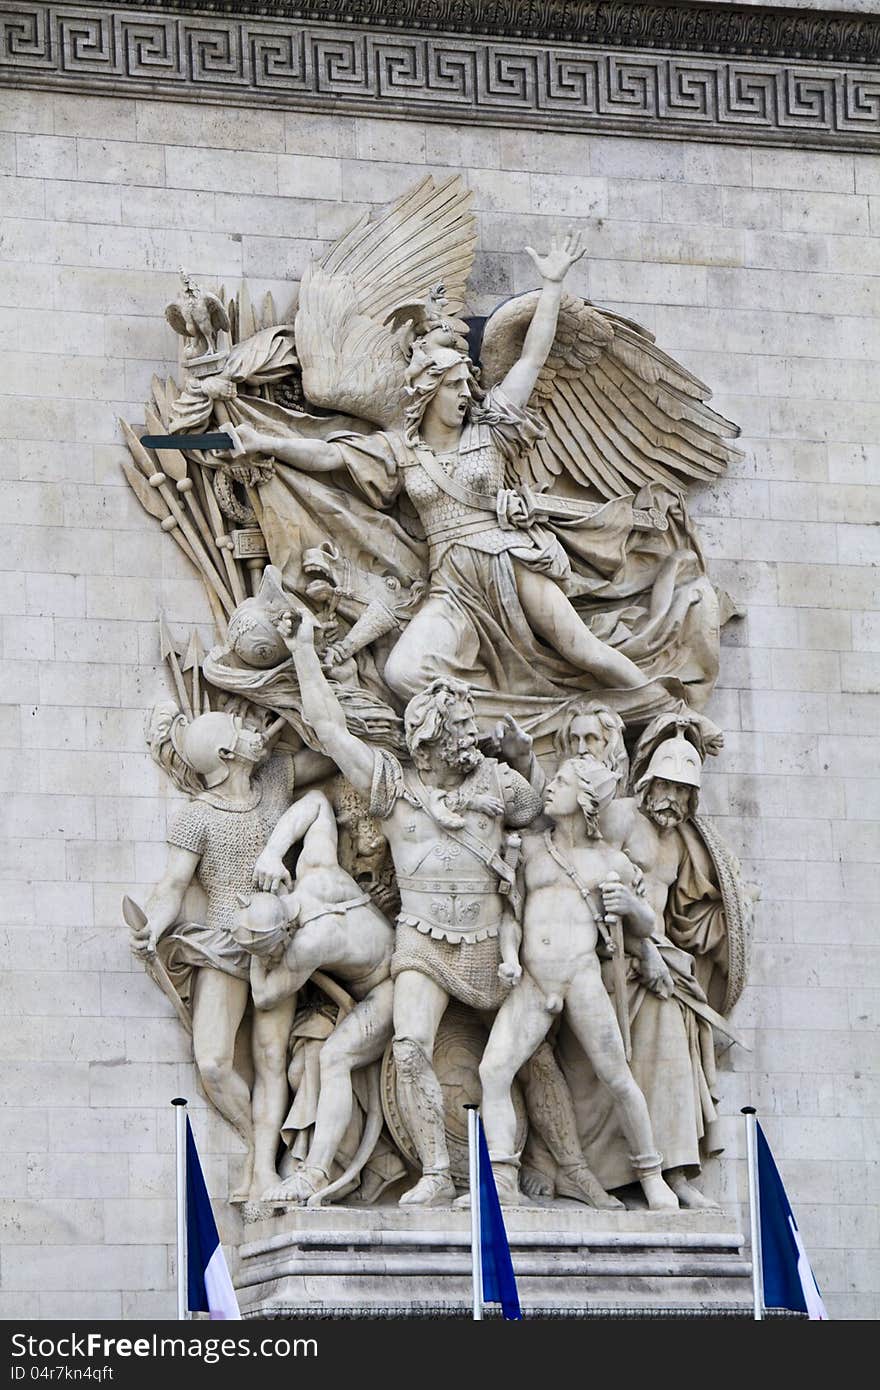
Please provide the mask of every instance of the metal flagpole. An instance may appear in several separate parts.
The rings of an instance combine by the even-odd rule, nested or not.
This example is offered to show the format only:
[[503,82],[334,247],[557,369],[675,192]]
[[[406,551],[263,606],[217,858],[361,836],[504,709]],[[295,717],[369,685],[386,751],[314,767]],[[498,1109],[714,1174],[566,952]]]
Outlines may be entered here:
[[764,1297],[759,1198],[758,1160],[757,1149],[757,1120],[755,1107],[746,1106],[741,1109],[746,1121],[747,1152],[752,1275],[754,1320],[764,1320]]
[[177,1320],[188,1320],[187,1302],[187,1250],[186,1227],[186,1138],[187,1100],[178,1096],[171,1102],[175,1110],[176,1146],[176,1212],[177,1236]]
[[468,1128],[469,1177],[471,1224],[472,1278],[473,1292],[473,1320],[483,1320],[483,1298],[481,1244],[479,1155],[479,1110],[476,1104],[466,1104]]

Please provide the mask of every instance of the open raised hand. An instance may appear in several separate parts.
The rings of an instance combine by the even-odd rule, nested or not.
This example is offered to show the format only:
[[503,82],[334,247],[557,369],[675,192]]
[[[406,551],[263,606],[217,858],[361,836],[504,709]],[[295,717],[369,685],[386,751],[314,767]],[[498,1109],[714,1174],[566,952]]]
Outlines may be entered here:
[[585,254],[586,248],[583,244],[581,232],[570,229],[561,243],[558,237],[552,237],[550,251],[542,257],[529,245],[524,248],[544,280],[550,282],[562,282],[573,264]]

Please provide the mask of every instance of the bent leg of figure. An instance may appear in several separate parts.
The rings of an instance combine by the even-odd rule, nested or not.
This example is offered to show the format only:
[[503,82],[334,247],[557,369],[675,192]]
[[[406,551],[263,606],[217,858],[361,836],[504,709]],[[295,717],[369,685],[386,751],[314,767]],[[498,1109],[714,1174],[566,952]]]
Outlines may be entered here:
[[352,1072],[380,1058],[392,1032],[392,1010],[393,984],[389,978],[372,990],[338,1026],[322,1046],[320,1056],[320,1088],[312,1142],[303,1166],[284,1183],[267,1193],[268,1199],[303,1202],[328,1185],[333,1162],[350,1121],[353,1107]]
[[446,603],[441,598],[428,598],[418,610],[394,645],[386,662],[383,674],[385,682],[401,699],[408,700],[444,670],[454,669],[461,642],[461,631],[451,621]]
[[502,1005],[494,1021],[479,1068],[482,1094],[481,1111],[499,1198],[503,1205],[514,1205],[521,1201],[518,1178],[520,1156],[516,1149],[516,1118],[511,1093],[512,1084],[517,1073],[546,1035],[552,1019],[544,993],[529,974],[524,973]]
[[623,1204],[606,1192],[585,1161],[578,1137],[576,1117],[569,1087],[559,1067],[551,1044],[545,1041],[522,1069],[521,1075],[529,1118],[549,1150],[558,1167],[555,1183],[557,1194],[602,1209],[620,1208]]
[[578,1041],[592,1063],[597,1076],[612,1095],[618,1120],[630,1147],[630,1160],[650,1209],[677,1209],[678,1200],[661,1176],[661,1156],[656,1150],[652,1127],[646,1101],[630,1070],[614,1009],[603,985],[597,960],[594,969],[583,970],[571,984],[566,1003],[568,1021]]
[[397,1093],[402,1112],[420,1160],[423,1176],[416,1185],[400,1198],[401,1204],[442,1205],[454,1197],[446,1135],[442,1091],[432,1065],[433,1048],[437,1030],[450,996],[434,981],[417,971],[405,970],[398,975],[394,983],[393,1017],[394,1027],[393,1050],[397,1074]]
[[195,1061],[206,1094],[225,1119],[234,1127],[246,1145],[248,1153],[240,1187],[230,1200],[245,1201],[250,1193],[253,1164],[253,1130],[249,1089],[244,1080],[235,1070],[233,1062],[236,1034],[248,1003],[249,983],[208,967],[199,967],[196,972],[193,999],[193,1044]]
[[532,629],[560,654],[593,675],[606,685],[618,688],[636,688],[648,684],[644,675],[629,658],[595,637],[579,616],[558,584],[547,576],[513,562],[519,596],[525,614]]
[[289,1098],[287,1068],[288,1047],[296,1002],[296,995],[267,1011],[254,1010],[252,1037],[252,1049],[255,1073],[252,1097],[252,1108],[254,1135],[254,1169],[251,1193],[251,1200],[259,1200],[266,1190],[277,1184],[276,1158],[281,1127],[288,1109]]

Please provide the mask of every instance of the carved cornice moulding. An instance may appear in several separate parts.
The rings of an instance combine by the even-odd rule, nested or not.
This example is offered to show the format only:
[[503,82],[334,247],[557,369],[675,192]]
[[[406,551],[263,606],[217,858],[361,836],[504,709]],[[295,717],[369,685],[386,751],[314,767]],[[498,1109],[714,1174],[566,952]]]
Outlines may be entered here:
[[759,8],[676,0],[648,5],[642,0],[310,0],[179,0],[125,0],[115,8],[341,23],[429,31],[568,42],[626,48],[662,48],[674,51],[880,64],[880,20],[864,15],[797,8]]
[[[880,22],[865,17],[677,5],[496,3],[479,0],[314,0],[310,5],[239,3],[104,5],[0,0],[0,83],[77,91],[473,123],[834,149],[880,149]],[[824,61],[812,60],[825,44]]]

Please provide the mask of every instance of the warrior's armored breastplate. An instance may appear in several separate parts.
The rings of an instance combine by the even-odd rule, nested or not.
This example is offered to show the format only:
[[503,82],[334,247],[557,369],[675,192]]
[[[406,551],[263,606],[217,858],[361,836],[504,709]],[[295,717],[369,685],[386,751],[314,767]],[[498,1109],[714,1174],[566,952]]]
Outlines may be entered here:
[[468,425],[463,432],[457,455],[434,455],[437,464],[457,486],[485,500],[483,506],[469,505],[465,501],[450,495],[430,476],[418,459],[418,450],[406,470],[405,487],[423,525],[430,549],[429,565],[433,570],[449,543],[456,542],[493,554],[524,544],[522,536],[501,529],[496,520],[495,501],[498,492],[504,485],[504,462],[487,425]]
[[502,903],[496,876],[461,845],[443,836],[413,875],[397,874],[401,905],[399,919],[434,937],[451,941],[478,940],[497,935],[502,911]]

